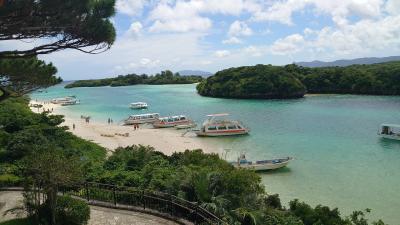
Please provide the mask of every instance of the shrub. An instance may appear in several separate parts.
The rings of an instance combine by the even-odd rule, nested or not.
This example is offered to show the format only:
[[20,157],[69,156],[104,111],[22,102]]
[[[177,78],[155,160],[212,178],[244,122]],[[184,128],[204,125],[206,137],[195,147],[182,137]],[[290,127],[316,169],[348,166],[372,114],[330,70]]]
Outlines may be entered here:
[[19,186],[21,183],[21,178],[12,174],[4,174],[0,175],[0,187],[4,187]]
[[57,199],[56,214],[56,221],[58,221],[58,224],[63,225],[83,225],[87,224],[90,217],[90,209],[87,203],[81,200],[75,199],[68,196],[61,196]]

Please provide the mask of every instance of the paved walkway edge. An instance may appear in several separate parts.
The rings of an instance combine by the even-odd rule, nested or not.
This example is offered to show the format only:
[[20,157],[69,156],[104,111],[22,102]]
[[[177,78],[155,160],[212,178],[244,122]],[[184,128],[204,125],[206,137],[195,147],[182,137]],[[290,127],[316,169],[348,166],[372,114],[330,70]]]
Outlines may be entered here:
[[[194,224],[190,222],[180,218],[176,218],[168,214],[149,209],[144,209],[140,207],[131,206],[127,205],[123,205],[119,204],[115,205],[111,203],[99,201],[87,201],[86,199],[77,197],[75,196],[71,196],[71,197],[82,200],[86,202],[90,205],[102,207],[107,208],[117,209],[131,211],[148,214],[154,216],[163,218],[177,223],[183,225],[192,225]],[[3,191],[17,191],[19,192],[24,191],[24,188],[18,187],[0,187],[0,192]]]

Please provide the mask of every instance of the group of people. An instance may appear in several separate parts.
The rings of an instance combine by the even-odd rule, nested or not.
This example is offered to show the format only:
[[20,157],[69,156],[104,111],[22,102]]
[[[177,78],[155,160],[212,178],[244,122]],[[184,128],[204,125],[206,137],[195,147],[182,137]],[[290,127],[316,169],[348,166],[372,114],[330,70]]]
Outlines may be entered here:
[[112,124],[113,122],[114,121],[110,118],[108,118],[108,124]]
[[85,119],[85,123],[89,123],[90,121],[90,116],[85,116],[81,115],[81,119]]
[[139,124],[138,123],[134,123],[133,126],[134,130],[139,129]]

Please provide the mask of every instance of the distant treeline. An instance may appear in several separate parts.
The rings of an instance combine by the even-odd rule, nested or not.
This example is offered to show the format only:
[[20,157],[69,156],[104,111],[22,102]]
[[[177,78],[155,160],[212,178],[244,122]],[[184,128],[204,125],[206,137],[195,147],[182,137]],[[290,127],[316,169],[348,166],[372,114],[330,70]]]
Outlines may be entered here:
[[140,84],[160,85],[165,84],[187,84],[200,82],[204,79],[200,76],[182,76],[178,73],[175,74],[168,70],[166,70],[153,76],[145,75],[147,74],[138,75],[136,74],[120,75],[114,78],[110,78],[87,80],[79,80],[65,86],[65,88],[84,87],[89,87],[110,86],[114,87],[119,86],[126,86]]
[[319,93],[352,94],[387,95],[400,95],[400,62],[389,62],[385,63],[368,65],[353,65],[345,67],[327,67],[315,68],[303,67],[293,64],[283,66],[261,65],[232,68],[220,71],[200,83],[197,87],[198,93],[205,96],[235,98],[296,98],[303,97],[305,93]]

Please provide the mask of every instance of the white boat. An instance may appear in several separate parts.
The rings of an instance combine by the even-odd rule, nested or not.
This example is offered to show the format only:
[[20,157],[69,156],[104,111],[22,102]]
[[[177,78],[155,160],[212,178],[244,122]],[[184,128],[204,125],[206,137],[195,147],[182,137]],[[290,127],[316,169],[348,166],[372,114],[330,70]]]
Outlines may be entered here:
[[79,100],[77,100],[75,96],[67,96],[69,97],[60,98],[56,98],[51,100],[51,103],[56,104],[61,104],[62,106],[71,105],[79,104],[80,103]]
[[280,158],[268,160],[254,161],[256,162],[249,161],[246,159],[245,154],[241,154],[237,161],[235,162],[230,162],[234,167],[239,168],[251,169],[252,170],[259,171],[272,170],[281,168],[286,166],[293,158],[291,157]]
[[62,102],[61,105],[64,106],[73,105],[80,104],[79,100],[75,100],[77,99],[73,100],[70,100]]
[[130,108],[133,109],[144,109],[148,108],[148,104],[145,102],[137,102],[133,103],[130,103]]
[[229,115],[230,114],[213,114],[211,115],[207,115],[208,119],[204,121],[200,130],[196,130],[195,133],[199,136],[224,136],[241,135],[248,134],[250,130],[238,121],[222,119],[218,119]]
[[174,116],[164,117],[160,118],[153,123],[153,126],[156,128],[163,128],[174,127],[180,125],[188,125],[192,123],[192,121],[188,119],[185,115],[180,115],[178,116]]
[[396,124],[381,124],[380,129],[378,133],[378,135],[384,138],[396,140],[400,140],[400,125]]
[[128,117],[128,118],[124,120],[124,125],[142,124],[145,123],[152,123],[156,121],[159,117],[159,113],[146,113],[148,114],[144,114],[132,115]]

